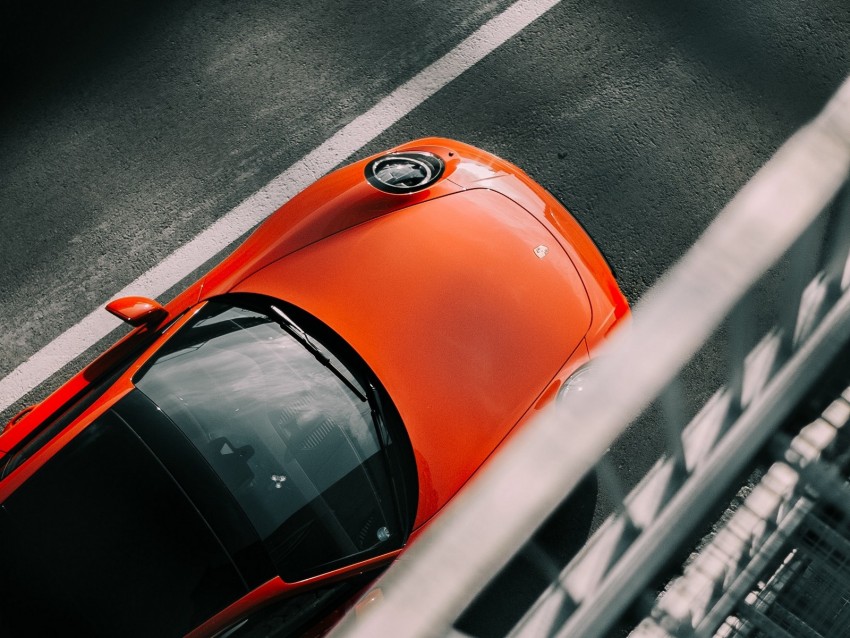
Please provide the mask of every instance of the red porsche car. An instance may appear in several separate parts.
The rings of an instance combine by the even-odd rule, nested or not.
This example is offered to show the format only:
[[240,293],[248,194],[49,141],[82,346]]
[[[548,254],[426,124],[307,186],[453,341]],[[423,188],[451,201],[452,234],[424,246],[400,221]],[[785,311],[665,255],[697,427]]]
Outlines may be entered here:
[[0,636],[283,636],[321,633],[339,609],[389,564],[519,425],[555,397],[600,341],[630,313],[606,261],[574,218],[550,195],[509,162],[449,139],[418,140],[341,169],[317,181],[270,216],[231,256],[167,305],[143,298],[116,299],[106,308],[136,328],[44,401],[13,418],[0,435]]

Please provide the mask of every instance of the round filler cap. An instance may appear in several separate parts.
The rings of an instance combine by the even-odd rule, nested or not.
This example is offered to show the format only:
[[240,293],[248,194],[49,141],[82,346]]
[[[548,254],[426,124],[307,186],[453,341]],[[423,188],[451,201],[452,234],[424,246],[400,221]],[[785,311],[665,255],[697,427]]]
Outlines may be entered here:
[[401,194],[414,192],[427,188],[439,179],[444,169],[444,163],[437,155],[423,151],[406,152],[387,154],[376,159],[367,164],[365,172],[367,180],[370,184],[382,191],[395,194]]

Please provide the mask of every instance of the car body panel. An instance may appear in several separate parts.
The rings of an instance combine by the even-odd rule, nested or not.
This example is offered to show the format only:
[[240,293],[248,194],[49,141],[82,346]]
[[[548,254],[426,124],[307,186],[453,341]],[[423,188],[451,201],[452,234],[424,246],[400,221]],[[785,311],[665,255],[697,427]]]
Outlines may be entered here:
[[377,577],[381,567],[388,565],[400,554],[401,550],[396,550],[387,554],[365,560],[320,576],[293,583],[289,583],[278,577],[273,578],[256,588],[221,611],[186,636],[186,638],[200,638],[213,635],[227,628],[247,613],[275,601],[319,584],[326,584],[374,570]]
[[197,294],[207,298],[230,290],[244,278],[270,264],[302,248],[353,226],[397,211],[411,205],[464,190],[448,179],[461,163],[461,157],[449,155],[454,151],[442,146],[424,144],[416,147],[439,155],[446,163],[446,169],[440,181],[427,190],[401,195],[382,192],[367,183],[364,174],[364,169],[369,160],[384,154],[382,153],[342,168],[320,179],[290,200],[271,216],[230,256],[205,278]]
[[[542,390],[540,380],[553,378],[590,327],[591,313],[585,288],[570,260],[549,232],[522,208],[495,191],[475,189],[410,206],[393,214],[362,224],[307,247],[266,268],[241,283],[233,291],[269,294],[289,301],[322,319],[355,348],[385,385],[405,422],[417,459],[420,487],[416,526],[428,519],[456,492],[529,407],[529,400]],[[542,259],[533,250],[546,245],[548,252]]]

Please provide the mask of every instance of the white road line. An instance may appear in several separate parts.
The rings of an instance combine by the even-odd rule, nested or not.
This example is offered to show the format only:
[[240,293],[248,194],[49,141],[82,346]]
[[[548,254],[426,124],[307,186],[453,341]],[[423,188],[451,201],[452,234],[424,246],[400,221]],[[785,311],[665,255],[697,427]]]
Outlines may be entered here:
[[[294,195],[361,148],[438,91],[557,4],[561,0],[520,0],[490,20],[449,52],[392,92],[216,222],[111,298],[116,298],[131,294],[158,297],[243,235]],[[98,308],[36,353],[0,381],[0,411],[5,410],[112,331],[120,322]]]

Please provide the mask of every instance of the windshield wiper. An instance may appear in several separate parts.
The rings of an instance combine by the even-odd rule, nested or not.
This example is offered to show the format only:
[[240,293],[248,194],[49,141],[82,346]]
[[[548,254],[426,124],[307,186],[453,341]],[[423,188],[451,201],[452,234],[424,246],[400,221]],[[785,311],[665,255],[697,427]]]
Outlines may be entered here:
[[400,525],[408,519],[408,502],[404,495],[402,487],[398,484],[401,473],[397,470],[397,466],[390,454],[389,450],[392,440],[386,424],[385,416],[381,395],[371,380],[367,386],[372,417],[378,431],[381,442],[381,448],[384,461],[389,472],[391,487],[395,498],[396,510]]
[[362,402],[366,402],[367,398],[333,363],[329,358],[322,353],[316,345],[312,343],[305,331],[278,307],[270,305],[271,310],[280,318],[279,323],[283,329],[300,343],[325,367],[329,370],[353,392]]

